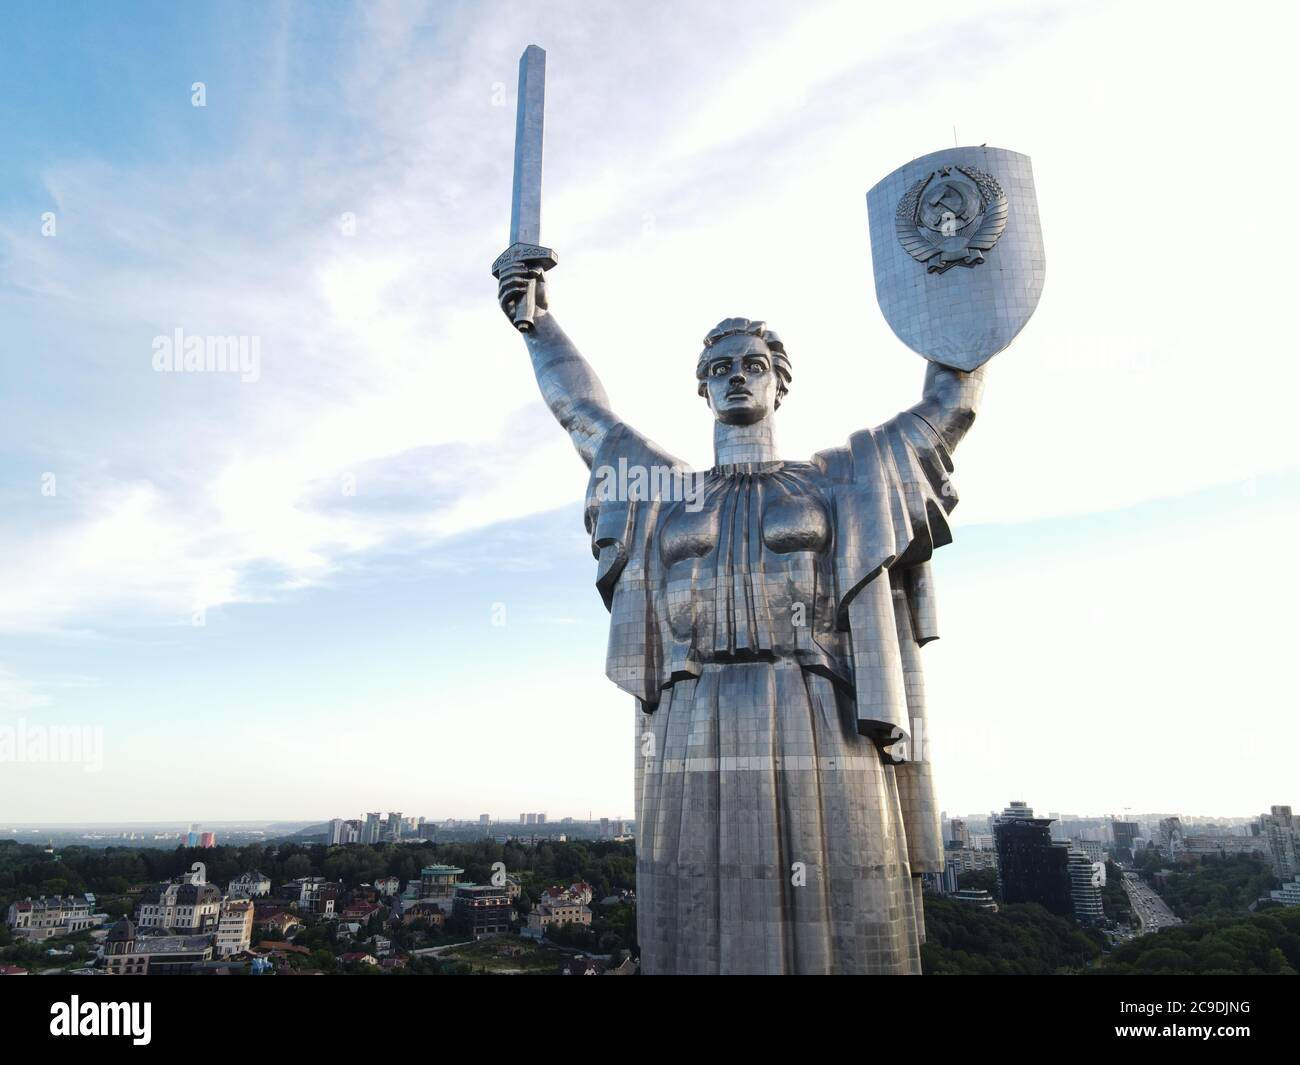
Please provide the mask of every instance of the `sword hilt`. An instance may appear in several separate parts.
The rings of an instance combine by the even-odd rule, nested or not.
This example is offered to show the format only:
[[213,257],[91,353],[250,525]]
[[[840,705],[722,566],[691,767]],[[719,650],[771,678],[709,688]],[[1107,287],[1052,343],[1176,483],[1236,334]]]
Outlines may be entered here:
[[[514,243],[493,262],[491,270],[493,276],[499,280],[501,274],[507,267],[520,264],[547,270],[554,268],[557,264],[555,251],[538,245],[523,243]],[[515,301],[511,313],[513,323],[520,332],[528,332],[533,329],[536,312],[536,279],[530,279],[525,293]]]

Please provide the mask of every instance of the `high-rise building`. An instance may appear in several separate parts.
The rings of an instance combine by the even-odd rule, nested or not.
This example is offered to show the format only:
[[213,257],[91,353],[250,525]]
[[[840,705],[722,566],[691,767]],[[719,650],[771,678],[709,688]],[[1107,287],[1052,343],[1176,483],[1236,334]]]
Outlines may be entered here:
[[1070,916],[1073,912],[1068,865],[1068,846],[1054,842],[1051,837],[1051,818],[1034,818],[1032,808],[1022,801],[1013,801],[993,823],[997,855],[999,884],[1003,903],[1036,903],[1059,916]]
[[1115,856],[1122,861],[1131,861],[1134,857],[1134,842],[1139,835],[1140,828],[1137,822],[1112,820],[1111,827],[1114,840]]
[[345,822],[343,819],[335,818],[328,823],[327,842],[330,845],[341,844]]
[[361,841],[362,843],[373,844],[380,842],[382,826],[381,816],[380,812],[368,812],[366,816]]
[[490,814],[484,813],[479,815],[479,825],[486,826],[490,824],[491,820]]
[[1170,859],[1176,859],[1186,848],[1185,842],[1186,832],[1179,817],[1175,816],[1162,819],[1159,823],[1159,845],[1165,856]]
[[1080,851],[1086,855],[1090,862],[1102,862],[1104,853],[1102,844],[1096,840],[1076,838],[1069,841],[1071,849]]
[[216,844],[216,839],[215,832],[211,831],[205,831],[200,834],[198,845],[203,848],[213,848]]
[[953,818],[950,824],[950,829],[948,838],[958,843],[964,848],[969,848],[971,845],[971,836],[965,820]]
[[1282,881],[1292,880],[1300,874],[1300,819],[1293,817],[1291,806],[1271,806],[1269,814],[1259,816],[1259,835],[1263,838],[1272,870],[1275,876]]
[[545,812],[539,812],[537,816],[537,824],[542,825],[546,824],[547,816]]
[[403,824],[401,812],[389,812],[386,830],[386,837],[390,840],[396,842],[401,841],[403,834]]
[[1071,844],[1068,853],[1068,869],[1070,884],[1070,895],[1075,919],[1082,924],[1096,924],[1104,920],[1101,888],[1094,868],[1095,862],[1086,852]]

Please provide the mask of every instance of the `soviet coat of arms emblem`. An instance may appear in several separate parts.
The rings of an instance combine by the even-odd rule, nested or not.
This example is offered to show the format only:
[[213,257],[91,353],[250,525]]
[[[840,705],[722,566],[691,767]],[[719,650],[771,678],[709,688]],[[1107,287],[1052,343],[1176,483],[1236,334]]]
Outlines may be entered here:
[[984,252],[993,248],[1006,228],[1008,213],[1007,198],[998,182],[990,175],[971,166],[953,165],[940,167],[913,184],[899,201],[895,222],[898,239],[905,250],[916,260],[926,264],[928,273],[942,273],[956,265],[974,267],[984,261]]
[[968,372],[980,366],[1015,338],[1033,313],[1044,285],[1045,261],[1031,163],[1026,155],[982,145],[945,149],[913,159],[883,178],[867,194],[875,288],[880,307],[893,332],[908,346],[930,360]]

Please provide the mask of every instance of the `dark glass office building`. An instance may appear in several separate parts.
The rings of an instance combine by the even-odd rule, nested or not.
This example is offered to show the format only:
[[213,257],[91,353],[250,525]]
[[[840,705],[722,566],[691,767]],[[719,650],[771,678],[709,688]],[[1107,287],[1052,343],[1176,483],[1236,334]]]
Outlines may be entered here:
[[1033,811],[1024,802],[1013,802],[994,823],[993,827],[998,860],[999,884],[1003,903],[1038,903],[1052,913],[1065,917],[1073,916],[1070,875],[1068,869],[1068,845],[1053,843],[1050,833],[1051,818],[1034,818]]

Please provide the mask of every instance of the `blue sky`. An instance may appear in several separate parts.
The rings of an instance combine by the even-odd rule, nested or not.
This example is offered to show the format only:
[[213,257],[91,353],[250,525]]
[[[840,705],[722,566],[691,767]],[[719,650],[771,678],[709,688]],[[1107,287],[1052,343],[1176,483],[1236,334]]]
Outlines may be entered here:
[[[974,813],[1021,797],[1046,810],[1249,814],[1288,801],[1297,731],[1291,672],[1297,568],[1288,548],[1300,500],[1288,402],[1299,384],[1291,323],[1295,269],[1254,190],[1290,166],[1286,34],[1186,11],[1177,23],[1124,7],[934,6],[871,16],[858,4],[644,5],[369,4],[13,5],[0,77],[0,359],[0,721],[101,727],[105,765],[0,764],[0,812],[12,819],[330,817],[388,808],[434,816],[631,814],[631,706],[603,677],[605,625],[580,514],[583,467],[538,401],[521,344],[496,310],[488,266],[506,239],[517,54],[533,40],[549,49],[544,238],[561,250],[552,303],[629,421],[697,465],[708,465],[710,421],[691,377],[701,335],[724,315],[764,316],[786,339],[797,377],[779,425],[786,454],[801,458],[915,401],[924,365],[889,333],[872,295],[864,191],[901,162],[953,142],[998,144],[1033,156],[1049,260],[1048,285],[1035,320],[991,368],[985,412],[957,457],[958,541],[937,556],[944,638],[926,650],[942,805]],[[154,373],[150,345],[173,331],[258,337],[261,376]]]

